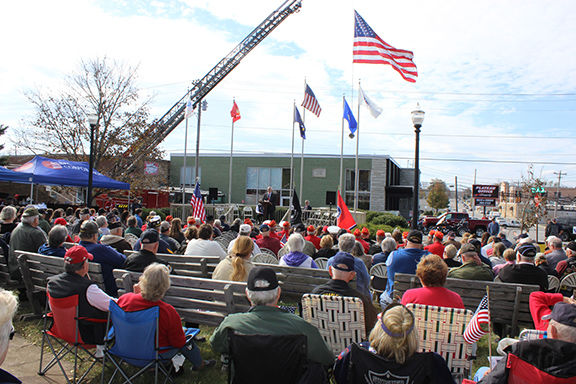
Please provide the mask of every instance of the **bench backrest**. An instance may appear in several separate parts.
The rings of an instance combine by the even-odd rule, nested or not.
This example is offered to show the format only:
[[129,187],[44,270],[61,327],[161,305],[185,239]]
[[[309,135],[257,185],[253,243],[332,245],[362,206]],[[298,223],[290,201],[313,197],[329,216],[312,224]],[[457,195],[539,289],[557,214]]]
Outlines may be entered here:
[[[539,291],[539,286],[535,285],[513,284],[498,282],[480,281],[448,278],[445,287],[459,294],[461,297],[466,308],[476,312],[479,303],[486,293],[486,286],[489,286],[490,298],[490,307],[492,322],[504,325],[510,329],[506,329],[506,333],[512,336],[517,336],[519,331],[519,326],[526,326],[530,328],[534,328],[532,317],[529,308],[529,294],[535,291]],[[400,273],[395,275],[394,290],[396,295],[400,297],[408,289],[421,287],[420,280],[415,275],[403,274]]]
[[[170,264],[177,275],[196,277],[209,278],[220,261],[219,256],[196,256],[158,253],[156,256]],[[139,252],[135,251],[124,251],[125,255],[128,256]]]
[[[24,284],[26,288],[28,298],[32,304],[35,314],[41,314],[43,309],[38,300],[35,299],[34,292],[45,292],[48,279],[63,272],[65,263],[62,257],[49,256],[23,251],[15,251]],[[97,283],[104,290],[104,282],[101,265],[97,263],[90,262],[88,272],[90,279]]]
[[[245,293],[246,283],[216,280],[194,277],[175,275],[171,275],[171,285],[163,300],[175,308],[184,321],[215,326],[219,325],[228,314],[247,311],[250,305]],[[116,269],[113,271],[120,295],[126,292],[131,292],[134,284],[138,282],[141,273]]]
[[300,299],[303,294],[310,293],[315,287],[323,284],[330,280],[330,276],[327,270],[321,269],[295,267],[267,264],[253,263],[256,266],[262,266],[272,268],[276,273],[281,284],[282,294],[281,292],[282,298],[295,298]]

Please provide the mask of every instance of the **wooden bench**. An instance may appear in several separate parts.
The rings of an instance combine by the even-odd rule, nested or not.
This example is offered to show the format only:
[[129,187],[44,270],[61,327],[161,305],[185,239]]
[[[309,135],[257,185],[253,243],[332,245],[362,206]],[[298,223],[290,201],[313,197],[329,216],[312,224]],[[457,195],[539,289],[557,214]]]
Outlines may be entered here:
[[[219,325],[228,314],[240,312],[245,312],[251,307],[245,293],[246,283],[215,280],[195,277],[171,275],[171,285],[163,300],[173,306],[184,321],[215,326]],[[115,269],[113,273],[119,290],[119,295],[133,290],[133,285],[138,282],[141,273]]]
[[[63,273],[65,263],[63,258],[22,251],[16,251],[16,255],[26,291],[27,296],[31,304],[36,315],[41,315],[44,309],[40,298],[45,296],[37,294],[46,292],[47,281],[49,277]],[[100,264],[90,262],[89,267],[88,276],[104,290],[104,280]]]
[[[492,323],[501,325],[503,333],[514,337],[518,335],[520,326],[524,326],[530,328],[534,328],[532,317],[529,308],[529,294],[535,291],[539,291],[539,286],[535,285],[513,284],[497,282],[479,281],[474,280],[454,279],[448,278],[445,287],[459,294],[461,297],[466,308],[475,312],[481,300],[486,293],[486,286],[489,286],[490,298],[490,306]],[[394,297],[401,297],[404,292],[408,289],[421,287],[421,283],[417,276],[408,274],[397,273],[395,276],[394,291]]]
[[282,298],[295,299],[300,299],[305,293],[311,293],[314,288],[325,283],[330,280],[330,276],[327,270],[321,269],[295,267],[267,264],[253,263],[255,266],[272,268],[276,273],[281,286],[282,291],[281,294]]
[[[169,263],[172,267],[176,275],[195,277],[210,278],[214,270],[220,261],[219,256],[195,256],[158,253],[156,256],[160,259]],[[138,251],[124,251],[125,255],[127,256],[138,253]]]
[[10,275],[6,256],[0,253],[0,286],[7,290],[12,290],[17,289],[24,288],[24,283],[21,281],[12,279]]

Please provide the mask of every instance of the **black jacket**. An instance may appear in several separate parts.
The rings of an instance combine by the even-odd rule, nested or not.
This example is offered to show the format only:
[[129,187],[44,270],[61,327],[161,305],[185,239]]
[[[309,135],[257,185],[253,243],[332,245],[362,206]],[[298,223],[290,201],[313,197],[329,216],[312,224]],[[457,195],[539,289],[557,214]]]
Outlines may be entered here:
[[166,265],[170,267],[169,263],[165,262],[164,260],[158,259],[156,255],[152,252],[144,249],[140,249],[139,253],[129,255],[126,260],[125,265],[125,269],[136,272],[143,272],[145,268],[149,265],[153,263],[160,263]]
[[502,282],[513,283],[539,285],[541,290],[544,291],[548,290],[548,278],[546,273],[541,269],[532,264],[516,263],[518,264],[509,264],[501,269],[498,275]]

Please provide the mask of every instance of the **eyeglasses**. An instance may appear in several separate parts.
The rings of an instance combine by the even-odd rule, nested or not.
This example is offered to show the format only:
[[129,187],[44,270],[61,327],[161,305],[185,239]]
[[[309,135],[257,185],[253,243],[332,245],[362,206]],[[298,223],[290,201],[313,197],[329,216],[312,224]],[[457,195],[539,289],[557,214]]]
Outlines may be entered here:
[[[409,334],[414,330],[415,320],[414,315],[407,307],[402,304],[397,302],[393,302],[388,305],[382,312],[377,315],[377,317],[380,323],[382,330],[391,337],[401,337]],[[398,306],[403,306],[410,315],[412,319],[412,324],[409,329],[408,329],[402,333],[395,333],[388,329],[384,323],[382,318],[387,311]]]

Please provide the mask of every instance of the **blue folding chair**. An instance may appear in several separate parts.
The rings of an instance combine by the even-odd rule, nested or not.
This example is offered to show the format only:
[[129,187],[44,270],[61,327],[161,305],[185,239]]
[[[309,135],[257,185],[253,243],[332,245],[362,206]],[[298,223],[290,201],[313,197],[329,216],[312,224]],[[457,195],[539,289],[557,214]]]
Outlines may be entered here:
[[[155,376],[154,383],[158,383],[159,371],[165,376],[165,382],[173,383],[171,376],[172,369],[167,369],[165,365],[171,366],[170,358],[176,353],[176,349],[168,348],[164,351],[174,351],[174,354],[161,356],[158,339],[159,307],[155,306],[142,311],[128,312],[123,311],[112,299],[110,303],[107,331],[108,336],[105,345],[102,373],[102,384],[104,381],[106,360],[111,361],[115,369],[108,383],[112,383],[117,373],[120,372],[124,379],[123,383],[133,383],[133,380],[153,368]],[[130,375],[122,368],[123,363],[140,368],[135,374]]]

